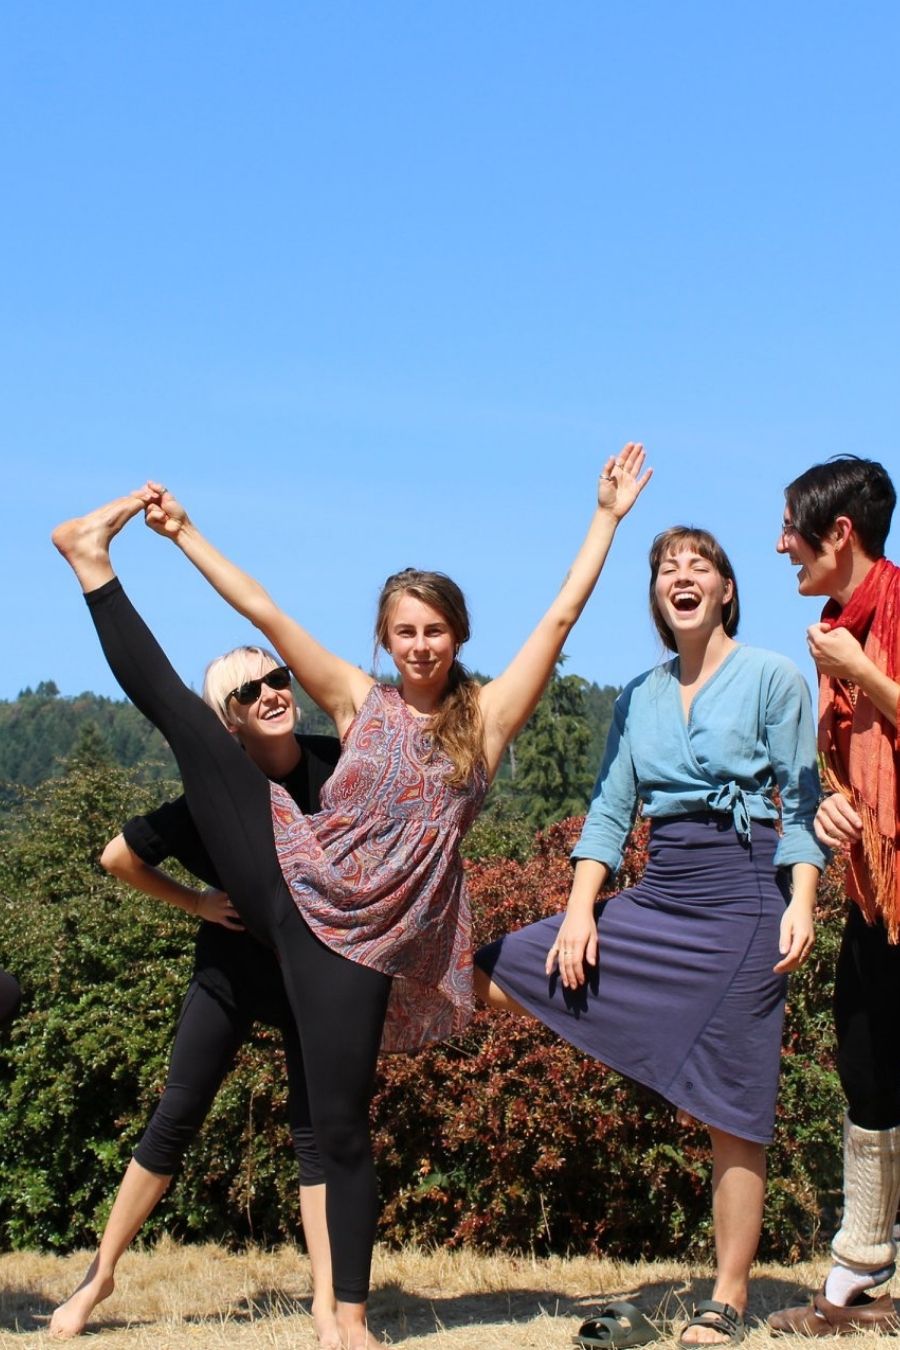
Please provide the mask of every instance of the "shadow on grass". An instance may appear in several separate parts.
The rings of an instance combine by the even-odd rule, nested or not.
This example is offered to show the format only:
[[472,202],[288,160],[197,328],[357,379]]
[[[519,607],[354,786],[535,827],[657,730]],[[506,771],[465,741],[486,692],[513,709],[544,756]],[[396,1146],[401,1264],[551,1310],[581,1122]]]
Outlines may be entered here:
[[[701,1277],[682,1280],[663,1279],[593,1290],[577,1296],[547,1288],[488,1291],[440,1297],[421,1296],[394,1282],[374,1288],[368,1309],[372,1328],[390,1336],[392,1343],[401,1343],[405,1338],[466,1327],[501,1325],[511,1322],[529,1323],[544,1318],[556,1321],[571,1319],[574,1327],[613,1300],[632,1301],[665,1335],[678,1330],[690,1315],[696,1302],[712,1297],[713,1279]],[[245,1325],[273,1318],[310,1316],[309,1298],[290,1296],[281,1288],[260,1288],[251,1295],[225,1304],[216,1312],[190,1313],[178,1319],[184,1326],[208,1323]],[[0,1289],[0,1330],[24,1335],[46,1330],[55,1302],[24,1288]],[[808,1301],[814,1291],[806,1284],[762,1274],[752,1281],[748,1323],[762,1326],[769,1311]],[[94,1334],[159,1325],[156,1317],[105,1317],[101,1308],[86,1330]]]

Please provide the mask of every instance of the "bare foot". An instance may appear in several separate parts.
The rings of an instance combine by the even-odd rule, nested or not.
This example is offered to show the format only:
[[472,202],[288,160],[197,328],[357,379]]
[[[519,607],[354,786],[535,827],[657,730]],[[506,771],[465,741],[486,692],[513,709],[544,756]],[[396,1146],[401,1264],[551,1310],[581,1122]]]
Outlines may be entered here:
[[58,525],[51,535],[53,544],[72,567],[86,591],[103,584],[114,577],[108,554],[110,541],[132,517],[144,510],[152,495],[145,487],[130,495],[121,497],[81,517],[77,517]]
[[314,1297],[312,1301],[311,1310],[319,1347],[323,1350],[341,1350],[342,1346],[341,1335],[337,1323],[334,1299],[328,1295],[321,1299]]
[[684,1330],[679,1338],[679,1344],[683,1346],[704,1345],[723,1345],[729,1343],[734,1339],[713,1327],[705,1327],[696,1325]]
[[[730,1320],[711,1310],[700,1312],[700,1322],[685,1327],[678,1339],[680,1346],[694,1346],[723,1345],[732,1343],[736,1337],[725,1329]],[[742,1318],[744,1311],[736,1309]]]
[[360,1321],[355,1319],[351,1322],[344,1321],[338,1313],[339,1346],[344,1350],[379,1350],[385,1344],[368,1330],[366,1320]]
[[49,1326],[49,1335],[55,1339],[71,1339],[81,1334],[89,1319],[94,1308],[114,1292],[114,1280],[112,1276],[100,1277],[96,1271],[97,1262],[96,1257],[81,1284],[71,1296],[53,1312]]

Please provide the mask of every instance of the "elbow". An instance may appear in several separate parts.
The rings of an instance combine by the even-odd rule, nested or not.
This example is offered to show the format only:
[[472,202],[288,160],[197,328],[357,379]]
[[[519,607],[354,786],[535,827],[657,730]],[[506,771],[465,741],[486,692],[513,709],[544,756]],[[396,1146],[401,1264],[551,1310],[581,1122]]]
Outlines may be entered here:
[[126,868],[130,852],[123,836],[119,835],[107,843],[100,856],[99,861],[102,868],[111,875],[117,877],[122,877]]

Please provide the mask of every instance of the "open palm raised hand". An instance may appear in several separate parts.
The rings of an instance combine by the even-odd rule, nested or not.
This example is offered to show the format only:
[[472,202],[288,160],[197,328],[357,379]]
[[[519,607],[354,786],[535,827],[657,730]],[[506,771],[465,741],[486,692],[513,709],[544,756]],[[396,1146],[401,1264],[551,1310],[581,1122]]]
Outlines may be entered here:
[[598,482],[598,507],[609,512],[619,521],[627,514],[652,476],[652,467],[642,472],[645,460],[643,444],[628,442],[616,456],[612,456],[606,461]]

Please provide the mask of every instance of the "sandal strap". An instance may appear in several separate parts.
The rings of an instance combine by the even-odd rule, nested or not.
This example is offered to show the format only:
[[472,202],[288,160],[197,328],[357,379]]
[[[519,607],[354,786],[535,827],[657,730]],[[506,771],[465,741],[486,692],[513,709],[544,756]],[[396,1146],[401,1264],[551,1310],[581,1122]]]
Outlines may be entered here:
[[703,1300],[695,1306],[693,1315],[687,1323],[685,1328],[697,1326],[706,1326],[718,1331],[736,1341],[742,1338],[744,1331],[744,1321],[742,1315],[732,1305],[716,1300]]

